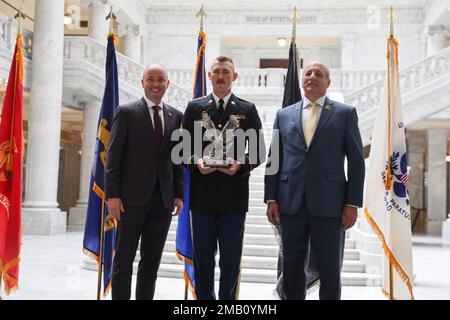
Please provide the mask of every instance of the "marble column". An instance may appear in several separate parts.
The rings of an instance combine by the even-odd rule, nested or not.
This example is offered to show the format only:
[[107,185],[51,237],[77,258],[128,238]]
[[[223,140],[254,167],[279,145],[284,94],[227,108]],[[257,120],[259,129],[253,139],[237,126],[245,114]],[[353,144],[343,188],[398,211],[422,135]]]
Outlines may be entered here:
[[64,2],[59,0],[35,0],[35,14],[32,59],[30,105],[28,125],[25,195],[23,206],[23,234],[44,234],[48,235],[65,232],[66,228],[66,214],[58,208],[57,195],[60,147],[61,111],[63,79],[63,63],[64,27],[63,23],[64,9]]
[[446,212],[447,198],[447,166],[446,159],[447,151],[448,129],[440,128],[427,129],[427,141],[428,145],[427,154],[427,209],[427,225],[426,229],[428,234],[433,234],[437,235],[441,234],[442,224],[447,216]]
[[427,56],[430,56],[443,49],[447,46],[448,36],[447,38],[448,32],[448,31],[446,27],[442,26],[429,26],[428,30],[427,51]]
[[82,0],[82,2],[89,5],[89,13],[88,32],[88,36],[105,44],[109,28],[109,20],[106,20],[106,16],[108,15],[110,9],[108,5],[109,5],[109,0]]
[[96,140],[97,126],[101,105],[101,101],[95,98],[92,98],[82,103],[83,107],[83,123],[82,146],[81,164],[80,173],[80,181],[79,198],[75,207],[70,208],[68,223],[70,226],[81,227],[85,225],[89,191],[89,187]]
[[[444,244],[450,245],[450,213],[448,213],[447,218],[443,223],[442,228],[442,240]],[[447,199],[450,199],[450,179],[446,179],[448,180],[447,188]],[[448,163],[450,160],[447,160],[447,173],[449,177],[450,175],[450,167]],[[447,152],[447,155],[450,151],[449,149]]]
[[341,37],[341,69],[344,70],[352,70],[354,69],[355,53],[355,42],[356,36],[353,32],[349,34],[343,34]]
[[139,26],[128,25],[121,27],[119,25],[118,35],[122,37],[123,43],[123,54],[135,62],[139,64],[141,63],[141,45],[140,30]]

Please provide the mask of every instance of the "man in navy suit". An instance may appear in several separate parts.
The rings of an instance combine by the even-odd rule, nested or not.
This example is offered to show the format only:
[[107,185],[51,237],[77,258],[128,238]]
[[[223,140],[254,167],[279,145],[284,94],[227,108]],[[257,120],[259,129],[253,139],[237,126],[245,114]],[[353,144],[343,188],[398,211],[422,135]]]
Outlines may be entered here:
[[[329,99],[325,94],[330,84],[330,76],[328,68],[320,63],[314,62],[305,67],[302,83],[305,95],[304,99],[277,112],[274,129],[279,135],[274,135],[266,168],[264,200],[267,204],[267,217],[272,224],[280,226],[283,252],[283,267],[284,287],[286,299],[306,299],[306,281],[304,269],[307,263],[309,240],[317,263],[320,280],[319,299],[340,299],[341,291],[340,273],[342,268],[345,232],[355,224],[357,217],[357,208],[362,206],[365,169],[362,142],[358,126],[356,108]],[[279,167],[275,174],[268,169],[279,162]],[[345,157],[347,161],[347,179],[345,172]]]
[[118,111],[113,121],[107,159],[105,182],[108,211],[118,222],[117,242],[114,256],[112,278],[112,299],[130,300],[133,263],[140,238],[140,259],[137,277],[136,300],[153,299],[157,274],[173,211],[176,215],[181,211],[184,186],[184,178],[181,166],[172,164],[171,152],[175,142],[171,142],[171,133],[181,127],[182,113],[161,101],[169,85],[168,72],[162,65],[153,64],[145,68],[141,82],[145,95],[140,99],[118,107]]

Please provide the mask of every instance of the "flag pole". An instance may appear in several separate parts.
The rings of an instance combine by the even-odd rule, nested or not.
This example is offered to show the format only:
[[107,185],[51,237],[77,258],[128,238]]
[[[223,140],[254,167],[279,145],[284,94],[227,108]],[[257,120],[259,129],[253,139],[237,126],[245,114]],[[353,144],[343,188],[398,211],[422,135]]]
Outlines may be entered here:
[[200,9],[197,13],[196,16],[197,18],[200,17],[200,28],[199,32],[203,32],[204,28],[203,30],[204,22],[204,18],[208,16],[207,15],[203,7],[203,3]]
[[[100,233],[99,249],[98,272],[97,295],[97,300],[101,300],[101,280],[103,261],[103,241],[105,229],[104,226],[104,221],[105,199],[105,195],[103,191],[102,198],[101,218]],[[117,17],[114,15],[112,6],[111,5],[110,10],[110,11],[106,18],[106,20],[110,20],[109,23],[109,34],[113,34],[114,32],[114,28],[113,21]]]
[[[6,168],[6,172],[7,176],[12,174],[13,160],[13,156],[14,148],[10,147],[9,150],[7,157]],[[13,17],[18,20],[17,23],[18,23],[17,30],[17,38],[16,42],[18,42],[21,33],[22,25],[22,19],[26,17],[23,13],[21,8],[20,7],[18,13]],[[11,121],[10,138],[10,146],[14,145],[13,137],[14,131],[14,121]],[[14,83],[16,83],[17,78],[18,74],[17,69],[19,67],[17,63],[16,65],[16,71],[14,75],[15,79],[14,78]],[[12,114],[11,119],[14,119],[15,112],[15,108],[12,108]],[[14,105],[15,105],[16,97],[16,91],[14,91],[13,104]],[[21,50],[21,46],[17,46],[17,50]],[[21,52],[17,52],[16,54],[21,54]],[[17,57],[13,57],[14,60]],[[20,78],[20,73],[19,76]]]
[[[389,53],[387,57],[388,59],[388,72],[387,76],[388,86],[388,169],[386,177],[386,189],[391,189],[390,168],[390,163],[389,158],[391,150],[391,101],[390,82],[391,74],[392,70],[390,70],[390,62],[391,56]],[[393,266],[391,261],[389,258],[389,299],[394,301],[394,281]],[[388,14],[390,21],[390,34],[388,42],[388,51],[390,51],[390,42],[394,36],[394,13],[392,5],[390,8],[390,13]]]
[[[200,9],[196,14],[197,19],[199,16],[200,18],[200,24],[199,33],[203,33],[204,29],[204,18],[207,17],[207,14],[204,9],[203,4],[202,5]],[[188,292],[189,292],[188,288],[188,284],[185,280],[184,295],[184,300],[188,300]],[[195,92],[194,93],[195,95]]]
[[100,246],[99,250],[98,271],[97,295],[97,300],[101,300],[101,293],[100,295],[101,289],[101,281],[102,269],[103,263],[102,265],[103,259],[103,247],[104,227],[104,209],[105,199],[104,194],[103,192],[102,199],[101,218],[100,233],[100,237],[99,246]]
[[296,23],[298,19],[299,16],[295,5],[294,10],[294,12],[291,18],[293,22],[292,31],[291,42],[295,42],[296,40]]

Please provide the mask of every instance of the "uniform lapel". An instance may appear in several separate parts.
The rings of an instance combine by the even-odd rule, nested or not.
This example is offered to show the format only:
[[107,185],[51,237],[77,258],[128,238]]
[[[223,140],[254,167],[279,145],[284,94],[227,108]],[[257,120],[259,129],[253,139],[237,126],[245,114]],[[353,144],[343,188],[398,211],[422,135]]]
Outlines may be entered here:
[[211,119],[213,120],[214,124],[217,124],[219,120],[218,110],[214,99],[212,94],[211,94],[207,97],[206,101],[207,105],[206,106],[207,112]]
[[219,120],[221,125],[223,126],[229,121],[230,115],[234,113],[236,108],[237,102],[236,95],[235,97],[233,93],[230,97],[226,106],[223,114],[220,120]]

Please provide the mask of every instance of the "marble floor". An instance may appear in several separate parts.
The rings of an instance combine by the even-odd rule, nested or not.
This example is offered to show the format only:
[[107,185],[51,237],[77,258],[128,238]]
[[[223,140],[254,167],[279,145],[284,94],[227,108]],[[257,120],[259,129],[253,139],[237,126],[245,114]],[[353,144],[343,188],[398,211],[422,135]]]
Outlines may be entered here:
[[[24,236],[21,258],[19,289],[8,296],[1,294],[4,300],[36,300],[40,299],[57,300],[89,300],[96,299],[96,293],[97,273],[82,268],[83,261],[86,257],[82,252],[82,244],[83,232],[79,230],[70,230],[63,234],[52,236]],[[444,246],[439,237],[421,236],[417,235],[413,237],[414,281],[414,292],[416,299],[425,300],[450,300],[450,246]],[[161,278],[157,280],[155,299],[166,300],[173,300],[184,299],[184,281],[180,279]],[[275,299],[273,292],[274,286],[270,284],[241,283],[240,299],[251,300],[270,300]],[[342,299],[349,300],[381,300],[385,299],[379,287],[342,287]],[[313,300],[318,299],[318,290],[307,297]],[[135,284],[135,277],[133,277],[133,287]]]

